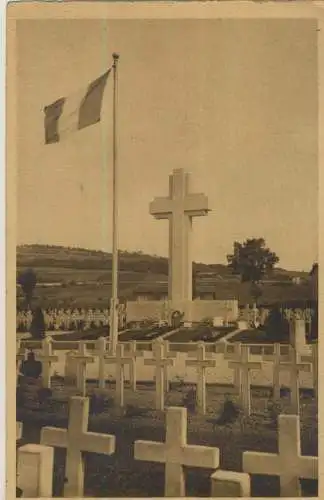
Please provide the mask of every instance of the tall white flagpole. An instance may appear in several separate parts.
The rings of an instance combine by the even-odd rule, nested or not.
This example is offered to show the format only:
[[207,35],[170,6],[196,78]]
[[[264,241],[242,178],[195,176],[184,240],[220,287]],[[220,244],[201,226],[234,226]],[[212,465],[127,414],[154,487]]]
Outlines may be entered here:
[[119,55],[115,53],[113,55],[113,136],[113,229],[112,233],[113,238],[112,255],[112,293],[110,305],[110,347],[112,354],[116,354],[116,348],[118,340],[118,229],[118,211],[117,196],[118,192],[117,159],[117,81],[117,72]]

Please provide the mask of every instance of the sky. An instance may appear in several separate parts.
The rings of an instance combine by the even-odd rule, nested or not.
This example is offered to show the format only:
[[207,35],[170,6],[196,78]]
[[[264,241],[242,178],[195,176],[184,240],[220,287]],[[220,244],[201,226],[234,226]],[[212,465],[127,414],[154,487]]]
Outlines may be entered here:
[[149,213],[149,204],[154,197],[168,195],[168,177],[174,168],[182,168],[191,173],[191,191],[208,195],[210,214],[194,219],[192,256],[195,261],[210,263],[226,263],[226,255],[232,251],[234,240],[242,241],[250,237],[265,237],[267,245],[280,257],[279,265],[288,269],[309,270],[318,256],[318,133],[317,34],[315,20],[211,19],[206,20],[23,20],[18,22],[17,62],[18,66],[18,126],[17,149],[18,157],[17,222],[18,244],[35,243],[65,245],[111,251],[112,242],[112,79],[108,80],[103,102],[102,119],[100,123],[77,132],[58,144],[45,145],[43,107],[84,87],[110,67],[112,52],[119,51],[118,90],[118,188],[119,249],[167,256],[168,252],[168,221],[154,219]]

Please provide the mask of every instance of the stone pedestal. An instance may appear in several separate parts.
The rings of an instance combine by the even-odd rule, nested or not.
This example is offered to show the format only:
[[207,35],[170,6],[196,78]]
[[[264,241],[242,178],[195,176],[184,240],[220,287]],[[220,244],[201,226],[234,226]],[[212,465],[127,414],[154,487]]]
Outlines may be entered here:
[[35,444],[27,444],[18,449],[18,485],[23,492],[23,497],[36,498],[48,498],[52,497],[54,450],[52,447]]

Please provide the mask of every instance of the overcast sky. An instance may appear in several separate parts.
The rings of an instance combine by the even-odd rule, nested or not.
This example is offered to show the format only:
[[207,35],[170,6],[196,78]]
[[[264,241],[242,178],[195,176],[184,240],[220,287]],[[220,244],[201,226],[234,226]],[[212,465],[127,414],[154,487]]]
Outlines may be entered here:
[[112,80],[107,84],[101,123],[75,133],[62,143],[44,146],[43,107],[84,87],[108,68],[113,50],[120,53],[119,76],[119,248],[164,255],[168,252],[168,221],[156,221],[149,215],[148,204],[154,197],[168,195],[168,174],[174,169],[182,167],[192,174],[192,191],[206,193],[212,212],[194,220],[193,260],[211,263],[224,263],[234,241],[252,237],[263,237],[280,258],[280,265],[289,269],[309,270],[317,255],[318,221],[317,96],[317,35],[315,21],[295,20],[204,20],[40,21],[20,21],[18,25],[18,218],[18,243],[45,243],[111,250],[112,167],[111,130]]

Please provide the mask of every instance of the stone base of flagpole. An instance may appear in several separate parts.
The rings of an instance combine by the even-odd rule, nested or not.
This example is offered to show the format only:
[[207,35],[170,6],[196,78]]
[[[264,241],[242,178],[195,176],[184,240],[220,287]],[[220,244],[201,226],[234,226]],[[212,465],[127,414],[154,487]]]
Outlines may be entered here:
[[118,299],[114,299],[112,298],[110,302],[110,319],[109,323],[110,327],[110,350],[112,354],[116,354],[116,348],[118,340],[118,311],[119,301]]

